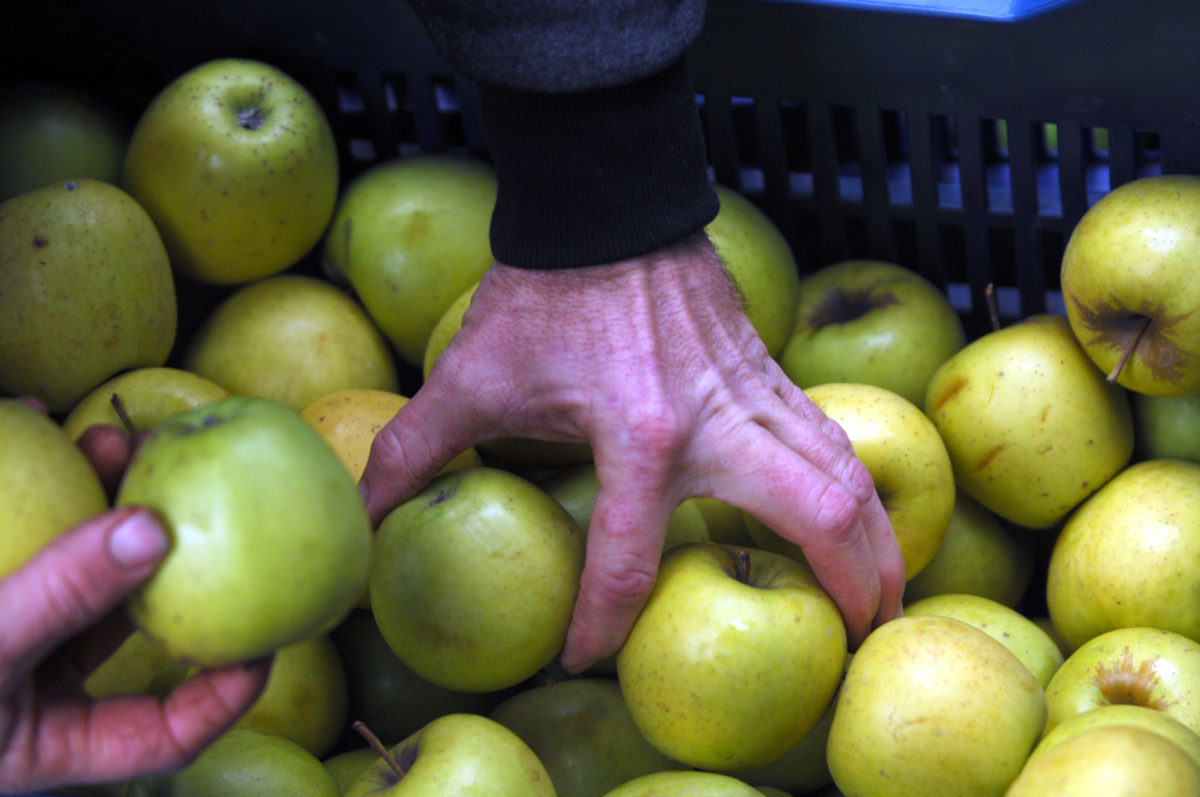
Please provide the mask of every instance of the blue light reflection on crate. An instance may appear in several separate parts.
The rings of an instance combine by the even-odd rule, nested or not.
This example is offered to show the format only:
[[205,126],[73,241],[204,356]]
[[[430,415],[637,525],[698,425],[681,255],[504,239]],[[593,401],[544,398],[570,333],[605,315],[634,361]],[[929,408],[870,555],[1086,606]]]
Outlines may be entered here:
[[[1014,21],[1024,19],[1058,7],[1065,6],[1080,0],[789,0],[793,2],[802,2],[812,5],[828,5],[880,11],[893,11],[911,14],[926,14],[975,18],[1004,21]],[[778,2],[778,0],[760,0],[764,2]]]

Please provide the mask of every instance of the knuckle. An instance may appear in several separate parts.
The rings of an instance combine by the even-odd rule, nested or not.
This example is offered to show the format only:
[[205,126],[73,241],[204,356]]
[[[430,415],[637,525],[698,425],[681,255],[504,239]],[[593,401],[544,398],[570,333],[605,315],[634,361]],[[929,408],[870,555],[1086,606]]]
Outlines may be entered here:
[[688,441],[690,425],[685,417],[667,402],[660,401],[642,403],[625,413],[624,424],[630,446],[648,453],[672,456],[679,453]]
[[860,535],[859,520],[859,501],[838,482],[828,482],[815,497],[815,504],[814,522],[818,533],[837,549],[848,549],[856,544]]
[[589,595],[591,602],[600,607],[616,609],[626,609],[638,607],[650,593],[656,580],[656,569],[652,564],[636,560],[627,559],[618,563],[607,562],[603,565],[588,569],[583,584]]

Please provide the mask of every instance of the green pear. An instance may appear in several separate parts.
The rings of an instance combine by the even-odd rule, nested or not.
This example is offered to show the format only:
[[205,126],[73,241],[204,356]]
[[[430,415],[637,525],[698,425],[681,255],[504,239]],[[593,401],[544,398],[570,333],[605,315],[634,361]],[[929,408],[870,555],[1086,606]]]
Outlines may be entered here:
[[1001,794],[1017,776],[1041,734],[1047,715],[1046,697],[1036,677],[1009,649],[982,630],[956,619],[937,616],[905,616],[886,623],[869,634],[852,659],[838,697],[827,745],[827,760],[835,783],[842,792],[867,797],[903,797],[939,794]]
[[130,126],[113,105],[99,96],[69,83],[42,81],[11,82],[0,91],[0,202],[22,193],[72,179],[89,178],[112,184],[118,183]]
[[78,179],[23,193],[0,204],[0,316],[0,387],[12,395],[35,395],[54,412],[65,412],[94,387],[124,369],[163,365],[172,349],[178,320],[175,287],[164,244],[148,214],[129,194],[109,184],[89,179]]
[[290,740],[273,734],[235,728],[225,732],[186,767],[168,774],[142,777],[131,781],[126,791],[126,797],[276,797],[343,797],[333,776],[319,758]]
[[925,567],[906,583],[904,597],[905,602],[912,602],[935,595],[953,593],[975,594],[1014,607],[1021,601],[1034,577],[1035,551],[1029,539],[1017,528],[982,506],[959,488],[950,523],[933,557]]
[[237,721],[234,726],[278,735],[290,739],[318,757],[325,757],[342,737],[348,719],[348,695],[345,671],[338,651],[328,635],[321,634],[282,647],[274,654],[267,683],[257,700]]
[[558,656],[567,635],[584,560],[584,534],[566,510],[537,485],[498,468],[478,467],[444,473],[385,517],[377,530],[369,577],[370,605],[383,637],[401,660],[422,677],[450,690],[484,692],[512,687],[533,675]]
[[466,155],[424,153],[380,162],[358,176],[343,190],[325,238],[322,257],[325,270],[348,282],[404,362],[421,368],[431,331],[452,303],[479,280],[493,262],[488,231],[496,194],[496,178],[489,164]]
[[85,456],[54,420],[15,399],[0,397],[0,508],[0,527],[5,530],[4,543],[0,548],[0,579],[17,569],[49,542],[78,523],[100,514],[108,508],[108,500],[98,476]]
[[230,395],[228,391],[209,379],[179,368],[160,366],[133,369],[122,373],[105,382],[84,396],[71,410],[63,421],[63,428],[72,439],[77,440],[89,426],[104,424],[116,426],[132,432],[148,431],[173,413],[203,405]]
[[213,381],[233,394],[256,396],[275,400],[299,412],[319,398],[343,389],[362,388],[398,392],[400,380],[392,353],[379,329],[355,299],[324,280],[299,274],[284,274],[268,277],[240,287],[214,309],[191,338],[182,363],[185,369]]
[[306,638],[331,630],[354,607],[364,588],[370,563],[371,528],[355,482],[325,439],[296,412],[268,399],[234,396],[171,416],[159,424],[136,451],[120,487],[116,503],[146,506],[159,514],[171,538],[171,549],[154,574],[131,594],[128,605],[137,626],[174,656],[208,668],[261,657]]
[[1162,736],[1140,727],[1116,725],[1093,728],[1064,741],[1044,753],[1032,758],[1005,793],[1005,797],[1090,797],[1101,794],[1120,795],[1124,797],[1163,797],[1167,795],[1186,797],[1200,793],[1200,768],[1176,745]]
[[1102,633],[1121,627],[1146,626],[1172,631],[1200,641],[1200,573],[1193,564],[1200,555],[1200,463],[1174,459],[1152,459],[1131,465],[1117,474],[1070,515],[1054,543],[1046,575],[1046,599],[1049,617],[1071,649]]
[[954,618],[980,629],[1000,642],[1028,667],[1044,689],[1065,658],[1056,642],[1034,622],[1013,608],[984,597],[966,594],[944,594],[929,597],[906,605],[904,610],[905,616],[921,616],[934,615]]
[[1125,466],[1133,451],[1133,421],[1125,389],[1108,383],[1083,350],[1064,317],[1044,313],[978,337],[944,363],[932,376],[923,408],[945,442],[953,467],[957,486],[997,515],[1023,527],[1048,529]]
[[188,663],[168,656],[165,650],[136,628],[107,658],[88,675],[84,682],[84,689],[91,698],[100,699],[120,695],[138,695],[147,694],[159,697],[165,697],[186,680],[192,670]]
[[611,789],[640,775],[677,768],[678,764],[652,746],[641,734],[634,722],[615,679],[582,677],[523,689],[493,707],[488,716],[514,732],[531,748],[547,769],[559,797],[600,797]]
[[647,774],[630,780],[606,793],[603,797],[762,797],[763,792],[734,777],[719,773],[698,771],[675,770]]
[[494,693],[463,692],[444,688],[421,677],[399,659],[380,633],[372,613],[367,609],[355,609],[330,634],[341,656],[346,677],[349,700],[349,717],[354,721],[361,721],[386,745],[396,744],[436,718],[451,713],[487,713],[500,698]]
[[514,733],[499,723],[484,716],[471,714],[449,714],[433,721],[388,751],[391,760],[382,757],[363,772],[345,792],[345,797],[491,797],[555,797],[554,786],[544,766],[531,749]]

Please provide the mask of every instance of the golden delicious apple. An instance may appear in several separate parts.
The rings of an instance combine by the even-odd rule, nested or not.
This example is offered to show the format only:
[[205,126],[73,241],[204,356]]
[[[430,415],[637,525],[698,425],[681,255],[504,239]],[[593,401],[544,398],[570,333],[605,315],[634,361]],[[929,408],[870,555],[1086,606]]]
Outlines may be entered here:
[[0,548],[0,579],[16,570],[49,542],[78,523],[102,513],[108,508],[108,500],[98,476],[85,456],[55,421],[16,399],[0,397],[0,498],[0,528],[4,528],[4,543]]
[[706,232],[737,288],[747,317],[772,356],[777,357],[781,352],[794,325],[800,280],[795,258],[783,234],[770,218],[746,197],[734,189],[718,183],[715,187],[720,204],[719,212],[706,228]]
[[209,379],[179,368],[159,366],[138,368],[121,373],[92,390],[75,405],[63,421],[63,428],[73,440],[77,440],[92,425],[113,425],[131,432],[147,431],[175,412],[204,405],[228,396],[229,392]]
[[1133,445],[1133,422],[1125,389],[1107,382],[1073,336],[1065,317],[1043,313],[977,338],[944,363],[931,379],[923,408],[943,439],[950,456],[957,485],[989,510],[1018,525],[1038,529],[1051,527],[1120,470],[1130,459]]
[[836,605],[802,562],[763,550],[699,542],[678,545],[664,553],[655,585],[617,657],[617,677],[634,722],[649,742],[670,758],[693,767],[728,772],[765,765],[784,755],[814,729],[830,704],[843,674],[846,654],[846,631]]
[[146,211],[124,191],[100,181],[81,179],[26,192],[0,204],[0,314],[0,389],[14,396],[31,395],[41,399],[53,413],[66,412],[87,392],[123,369],[165,364],[176,335],[177,311],[174,281],[161,237]]
[[1115,382],[1141,394],[1182,396],[1200,392],[1200,283],[1195,277],[1195,263],[1200,253],[1200,231],[1194,222],[1200,211],[1200,175],[1168,174],[1141,178],[1118,186],[1089,208],[1071,233],[1062,260],[1060,280],[1071,329],[1095,364]]
[[323,760],[323,764],[330,772],[344,794],[353,782],[372,764],[380,758],[380,754],[371,747],[361,747],[343,751]]
[[605,793],[602,797],[763,797],[763,792],[732,776],[712,772],[673,770],[644,775],[633,779]]
[[454,300],[437,321],[431,331],[424,351],[422,365],[423,377],[427,379],[438,357],[450,343],[456,333],[461,329],[463,317],[478,286],[477,281],[464,291],[459,297]]
[[1200,464],[1184,460],[1154,459],[1130,465],[1111,479],[1070,515],[1054,543],[1047,572],[1046,597],[1050,620],[1071,649],[1106,631],[1125,626],[1147,626],[1173,631],[1200,642],[1200,570],[1195,566],[1200,554]]
[[[917,406],[892,391],[872,385],[852,383],[830,383],[809,388],[804,392],[828,416],[845,430],[858,457],[868,469],[892,526],[905,563],[906,578],[910,579],[922,570],[935,554],[952,519],[956,492],[953,471],[944,443],[932,423]],[[797,558],[804,557],[800,547],[780,537],[755,519],[747,518],[747,526],[759,546]]]
[[85,693],[96,700],[119,695],[135,695],[148,694],[165,698],[189,676],[191,668],[186,662],[169,657],[164,649],[135,628],[118,647],[88,675],[84,682]]
[[1200,462],[1200,393],[1183,396],[1157,396],[1131,392],[1130,396],[1135,426],[1135,459],[1172,458]]
[[393,355],[378,328],[355,299],[324,280],[299,274],[282,274],[244,285],[219,304],[193,336],[184,357],[184,368],[213,381],[233,394],[271,398],[299,412],[318,398],[344,388],[370,388],[389,391],[398,391],[399,379]]
[[766,789],[775,788],[788,793],[810,794],[833,784],[826,757],[828,736],[836,706],[836,696],[817,725],[795,746],[778,759],[760,767],[734,771],[727,773],[767,793]]
[[1119,794],[1125,797],[1186,797],[1200,793],[1200,768],[1176,745],[1158,734],[1136,726],[1113,725],[1090,729],[1062,742],[1044,753],[1032,758],[1005,794],[1005,797],[1087,797]]
[[195,66],[173,80],[146,106],[131,135],[122,169],[122,185],[145,207],[161,232],[175,270],[203,283],[228,284],[244,283],[279,273],[300,261],[318,242],[332,216],[338,193],[338,158],[333,135],[323,109],[305,87],[274,66],[250,59],[221,58]]
[[936,616],[905,616],[884,624],[869,634],[852,659],[837,700],[827,745],[827,759],[835,783],[842,792],[867,797],[903,797],[946,794],[1001,795],[1019,773],[1044,728],[1047,712],[1046,697],[1036,677],[1010,650],[982,630],[952,618]]
[[1045,733],[1031,754],[1031,759],[1043,753],[1064,741],[1093,728],[1111,726],[1133,726],[1156,733],[1180,747],[1196,765],[1200,768],[1200,734],[1168,714],[1147,706],[1113,703],[1097,707],[1066,718]]
[[496,177],[489,165],[473,157],[448,153],[423,153],[380,162],[354,179],[340,197],[323,246],[323,268],[352,285],[361,302],[404,361],[420,368],[432,329],[452,303],[480,279],[493,260],[488,232],[496,195]]

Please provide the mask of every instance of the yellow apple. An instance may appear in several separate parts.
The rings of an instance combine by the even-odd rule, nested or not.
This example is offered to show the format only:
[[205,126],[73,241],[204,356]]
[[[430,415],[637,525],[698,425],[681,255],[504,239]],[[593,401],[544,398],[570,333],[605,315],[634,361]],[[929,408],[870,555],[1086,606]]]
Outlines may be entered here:
[[229,392],[209,379],[179,368],[160,366],[138,368],[119,374],[88,393],[73,407],[63,422],[63,428],[73,440],[77,440],[89,426],[104,424],[117,426],[132,432],[150,430],[164,419],[175,412],[203,405],[227,396]]
[[84,689],[91,698],[100,699],[120,695],[133,695],[148,694],[163,698],[169,694],[189,676],[191,668],[186,662],[170,657],[162,647],[156,644],[143,633],[135,629],[110,655],[88,674],[84,682]]
[[1107,726],[1135,726],[1158,734],[1179,746],[1196,765],[1200,768],[1200,734],[1167,713],[1142,705],[1112,703],[1104,705],[1067,717],[1045,733],[1031,754],[1031,759],[1049,750],[1060,743],[1090,729]]

